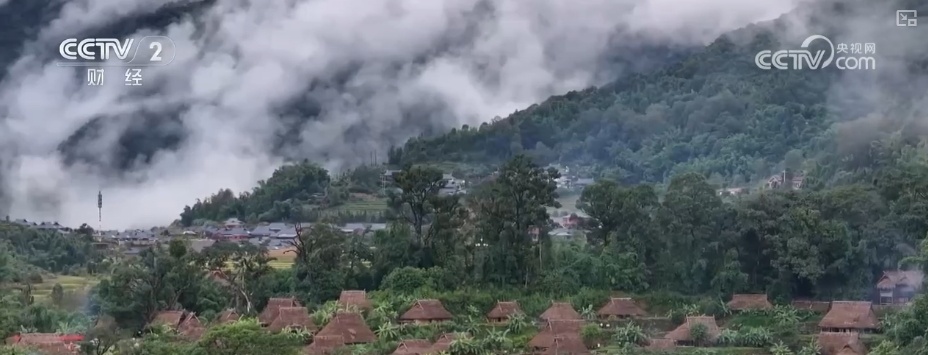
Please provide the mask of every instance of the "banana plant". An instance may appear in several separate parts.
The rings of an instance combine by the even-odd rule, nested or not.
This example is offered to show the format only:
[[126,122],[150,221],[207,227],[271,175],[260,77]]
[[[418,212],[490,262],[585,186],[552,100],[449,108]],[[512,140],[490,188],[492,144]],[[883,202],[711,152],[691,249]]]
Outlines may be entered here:
[[726,302],[720,298],[718,301],[719,303],[720,315],[723,317],[727,317],[733,314],[733,312]]
[[698,305],[694,304],[687,304],[682,307],[682,309],[683,313],[687,316],[697,316],[701,314],[702,313]]
[[740,338],[740,334],[736,330],[730,329],[723,329],[720,333],[718,340],[719,345],[726,346],[734,346],[739,345]]
[[497,351],[510,351],[513,347],[512,341],[508,337],[509,330],[498,331],[500,330],[491,330],[484,338],[489,347]]
[[805,347],[804,345],[796,355],[817,355],[821,353],[821,348],[818,343],[817,339],[814,336]]
[[798,313],[794,307],[777,306],[774,310],[774,319],[777,325],[783,327],[791,326],[795,326],[799,321],[799,317]]
[[508,317],[507,330],[512,333],[518,334],[525,330],[529,325],[527,317],[523,313],[519,312],[511,315]]
[[396,341],[399,337],[399,330],[394,324],[390,323],[383,323],[377,328],[375,332],[378,336],[378,338],[388,341]]
[[626,345],[624,344],[634,345],[643,344],[647,340],[647,336],[644,333],[641,327],[633,323],[627,323],[627,324],[616,329],[613,337],[616,343],[620,345]]
[[584,319],[588,321],[592,321],[596,319],[596,312],[592,305],[587,305],[581,309],[581,315]]
[[80,333],[87,328],[81,324],[73,322],[63,321],[59,321],[56,326],[56,333],[61,334],[71,334]]
[[452,341],[450,347],[451,353],[458,355],[488,355],[492,354],[485,341],[470,337],[463,338],[459,338]]
[[792,351],[783,343],[779,342],[773,346],[770,350],[771,355],[794,355]]

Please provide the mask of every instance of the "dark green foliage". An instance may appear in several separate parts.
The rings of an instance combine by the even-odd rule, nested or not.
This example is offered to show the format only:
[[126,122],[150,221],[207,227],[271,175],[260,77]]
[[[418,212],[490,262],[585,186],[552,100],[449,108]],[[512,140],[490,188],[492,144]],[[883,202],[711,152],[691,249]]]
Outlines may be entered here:
[[229,303],[228,293],[217,290],[215,283],[206,283],[206,271],[196,264],[198,257],[196,253],[187,249],[181,240],[174,240],[167,246],[159,245],[143,251],[139,256],[140,260],[116,269],[110,277],[101,281],[96,290],[95,295],[103,312],[112,316],[123,328],[137,330],[141,329],[154,318],[156,311],[182,309],[199,313],[210,311],[217,313],[226,308]]
[[[96,266],[104,256],[93,247],[93,240],[91,236],[82,234],[68,235],[54,231],[44,231],[8,223],[0,222],[0,243],[14,254],[16,260],[30,265],[17,270],[18,278],[29,278],[32,270],[36,267],[52,272],[68,274],[78,274],[97,271]],[[37,279],[28,279],[33,283],[41,283],[40,274]]]
[[257,187],[249,192],[243,192],[237,196],[230,189],[222,189],[215,194],[203,200],[199,200],[192,206],[186,206],[181,214],[180,224],[187,226],[208,221],[223,221],[229,218],[236,218],[249,222],[268,222],[289,221],[311,222],[324,220],[335,223],[360,222],[384,222],[387,216],[384,211],[346,210],[338,208],[352,202],[351,193],[359,193],[377,196],[380,192],[380,178],[383,172],[381,167],[365,166],[359,167],[341,175],[336,179],[331,179],[326,171],[314,164],[305,161],[300,163],[286,165],[276,170],[267,181],[260,181]]
[[[875,174],[879,165],[899,156],[872,154],[872,142],[893,140],[914,145],[925,132],[917,123],[923,118],[923,99],[928,58],[925,44],[913,34],[901,34],[883,18],[893,15],[888,9],[926,9],[924,2],[907,0],[890,2],[826,1],[805,4],[802,10],[773,22],[752,26],[727,34],[686,59],[663,69],[622,78],[604,86],[555,96],[505,117],[473,127],[468,125],[439,136],[417,138],[391,150],[390,164],[437,163],[449,162],[496,165],[517,154],[527,154],[541,164],[554,162],[587,168],[597,176],[626,183],[667,183],[671,177],[692,171],[710,177],[713,183],[740,186],[764,182],[770,175],[784,170],[808,170],[808,185],[815,187],[874,180],[851,174],[867,168]],[[905,63],[893,62],[872,73],[829,70],[759,70],[751,60],[759,50],[795,47],[801,38],[790,38],[779,31],[810,20],[822,34],[832,38],[847,37],[849,33],[859,33],[862,22],[871,36],[891,35],[906,54]],[[855,20],[844,20],[852,13]]]
[[289,221],[302,220],[305,205],[320,205],[326,203],[325,193],[330,181],[328,173],[317,165],[305,161],[298,164],[287,165],[277,169],[267,181],[258,181],[258,186],[251,191],[235,196],[231,190],[225,189],[203,201],[199,201],[191,207],[187,206],[181,216],[181,223],[189,227],[195,220],[202,219],[220,221],[232,217],[243,219],[272,221],[285,220]]

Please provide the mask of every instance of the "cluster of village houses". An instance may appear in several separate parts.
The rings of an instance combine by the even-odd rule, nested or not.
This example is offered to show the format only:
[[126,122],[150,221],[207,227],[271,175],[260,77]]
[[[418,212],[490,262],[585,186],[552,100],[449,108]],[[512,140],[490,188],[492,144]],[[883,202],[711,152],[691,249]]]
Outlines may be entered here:
[[[190,239],[192,248],[198,251],[218,241],[227,241],[262,245],[270,249],[289,248],[297,234],[296,225],[283,222],[264,223],[250,226],[235,218],[231,218],[216,226],[197,226],[178,231],[166,228],[138,229],[119,231],[114,230],[104,231],[96,231],[96,236],[100,249],[106,249],[116,245],[125,254],[134,255],[159,241],[171,238],[180,237]],[[552,216],[551,220],[554,227],[549,233],[552,237],[569,240],[582,235],[582,222],[586,215],[574,213],[563,216]],[[334,227],[347,234],[365,235],[388,228],[386,223],[346,223]],[[10,222],[33,228],[47,230],[54,230],[64,233],[71,233],[74,229],[60,225],[56,222],[30,222],[23,219]],[[313,223],[301,223],[300,227],[305,230],[311,228]]]
[[[364,290],[347,290],[342,292],[338,300],[339,309],[324,326],[316,325],[310,314],[310,310],[293,297],[271,298],[257,317],[258,322],[272,332],[302,330],[313,334],[312,342],[303,349],[305,354],[329,354],[345,345],[372,343],[378,338],[365,322],[363,314],[372,309],[372,303]],[[586,324],[597,324],[604,328],[617,327],[624,321],[650,316],[636,299],[613,297],[600,306],[594,320],[585,319],[570,303],[552,300],[551,306],[534,320],[540,331],[527,343],[533,354],[591,354],[589,347],[596,347],[583,341],[581,330]],[[812,301],[796,300],[791,303],[793,308],[825,314],[818,325],[818,341],[822,355],[864,355],[868,351],[860,335],[879,331],[879,320],[874,311],[877,306],[868,301]],[[209,326],[236,321],[242,317],[234,310],[230,309],[221,313],[212,324],[206,324],[194,313],[183,310],[165,310],[156,313],[148,326],[167,326],[180,336],[192,340],[200,338]],[[714,316],[687,316],[683,323],[670,331],[647,340],[646,348],[655,349],[671,349],[681,346],[697,345],[691,330],[696,325],[704,325],[709,343],[714,343],[721,336],[721,330]],[[920,272],[898,271],[887,271],[879,281],[876,288],[880,300],[894,306],[906,305],[920,288],[923,276]],[[418,299],[397,318],[397,323],[414,326],[451,322],[454,316],[438,299]],[[77,344],[84,339],[81,334],[20,334],[6,340],[12,344],[38,347],[63,353],[77,353]],[[405,339],[400,341],[394,351],[393,355],[412,355],[437,354],[449,350],[452,341],[461,337],[469,337],[468,333],[445,333],[434,339]],[[734,312],[768,310],[773,308],[766,294],[735,294],[726,305]],[[485,323],[492,325],[505,325],[516,315],[526,316],[516,301],[499,301],[485,315]],[[221,284],[230,282],[221,270],[215,270],[209,276]]]
[[[773,175],[768,178],[763,185],[762,189],[766,190],[781,189],[800,190],[804,187],[805,177],[805,172],[800,171],[792,173],[785,171],[780,171],[782,172]],[[750,188],[742,187],[732,187],[715,190],[719,196],[737,196],[751,193]]]

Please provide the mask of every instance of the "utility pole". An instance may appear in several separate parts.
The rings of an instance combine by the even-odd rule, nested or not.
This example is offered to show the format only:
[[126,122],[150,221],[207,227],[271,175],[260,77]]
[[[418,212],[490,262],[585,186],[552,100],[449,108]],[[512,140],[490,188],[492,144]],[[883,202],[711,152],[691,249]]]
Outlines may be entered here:
[[102,232],[102,189],[98,191],[98,231]]

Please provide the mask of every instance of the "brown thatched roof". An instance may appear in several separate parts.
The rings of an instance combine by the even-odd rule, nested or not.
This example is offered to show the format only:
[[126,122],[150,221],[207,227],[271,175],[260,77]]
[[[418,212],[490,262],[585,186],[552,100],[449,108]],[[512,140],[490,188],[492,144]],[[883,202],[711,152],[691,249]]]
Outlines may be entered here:
[[417,355],[426,354],[432,345],[428,340],[420,339],[408,339],[410,340],[405,340],[400,343],[392,354],[395,355]]
[[264,310],[259,314],[258,319],[261,324],[269,324],[277,318],[279,308],[284,307],[299,307],[300,305],[298,301],[294,298],[290,297],[291,298],[270,298]]
[[161,311],[155,314],[154,319],[150,322],[149,326],[153,327],[156,326],[168,326],[172,328],[177,328],[183,319],[185,315],[185,311]]
[[551,320],[546,323],[543,329],[532,338],[528,344],[531,348],[548,348],[552,346],[555,338],[560,335],[573,336],[579,336],[582,328],[585,322],[582,320],[563,320]]
[[190,328],[183,331],[178,334],[185,339],[194,341],[200,339],[206,331],[206,327],[198,327],[194,328]]
[[504,319],[519,313],[523,313],[520,307],[517,302],[511,301],[500,301],[487,313],[486,317],[490,319]]
[[597,315],[601,317],[617,316],[628,317],[637,317],[646,315],[646,312],[642,309],[630,298],[611,298],[603,307],[598,310]]
[[800,300],[793,300],[791,303],[792,307],[796,308],[798,310],[810,311],[820,313],[827,313],[830,309],[831,303],[824,301]]
[[592,354],[586,347],[579,334],[577,335],[559,335],[554,338],[551,346],[547,348],[543,354],[548,355],[581,355]]
[[360,290],[346,290],[341,292],[340,296],[338,300],[338,305],[344,309],[348,309],[355,308],[359,310],[369,310],[373,308],[371,301],[367,297],[366,291]]
[[225,324],[234,322],[239,320],[242,317],[233,309],[227,309],[222,312],[218,316],[216,321],[220,324]]
[[915,288],[920,288],[924,278],[924,274],[919,271],[884,271],[884,273],[878,281],[877,286],[879,288],[894,288],[897,286],[909,286]]
[[773,305],[769,302],[766,294],[734,294],[731,301],[727,302],[728,309],[741,311],[746,310],[759,310],[772,309]]
[[345,344],[349,344],[370,343],[376,341],[376,337],[359,313],[345,312],[338,312],[335,316],[318,334],[318,336],[338,335],[342,337]]
[[652,349],[670,349],[675,348],[676,345],[674,339],[669,339],[651,338],[648,343],[647,348]]
[[328,355],[333,353],[333,351],[345,345],[344,340],[339,336],[316,336],[311,344],[304,348],[304,354],[313,355]]
[[861,341],[859,337],[859,333],[849,333],[843,332],[839,333],[831,332],[823,332],[818,335],[818,343],[821,348],[823,355],[863,355],[867,353],[867,349]]
[[177,328],[178,333],[185,338],[194,340],[199,338],[205,331],[205,327],[199,319],[194,313],[188,313],[187,315]]
[[182,322],[178,326],[178,330],[194,327],[203,327],[203,323],[200,320],[195,313],[189,312],[186,316]]
[[398,318],[402,321],[411,321],[420,320],[435,321],[450,320],[453,316],[447,311],[439,300],[433,299],[425,299],[421,300],[417,300],[410,309]]
[[548,309],[538,317],[545,321],[552,320],[583,320],[582,316],[572,307],[570,303],[564,302],[554,302]]
[[825,328],[852,329],[874,329],[878,328],[878,320],[872,309],[872,303],[863,301],[833,301],[830,310],[820,322],[818,327]]
[[76,345],[72,343],[66,342],[62,339],[62,335],[49,333],[27,333],[7,338],[7,343],[19,347],[25,347],[41,351],[46,354],[76,354],[77,350]]
[[318,329],[310,317],[306,307],[281,307],[279,309],[277,318],[268,325],[268,329],[272,331],[279,331],[289,327],[296,327],[301,328],[314,333]]
[[691,316],[686,318],[685,322],[665,336],[666,339],[671,339],[678,342],[681,341],[692,341],[690,331],[693,326],[697,324],[702,324],[706,326],[708,339],[709,341],[713,342],[720,336],[720,330],[714,318],[710,316]]

